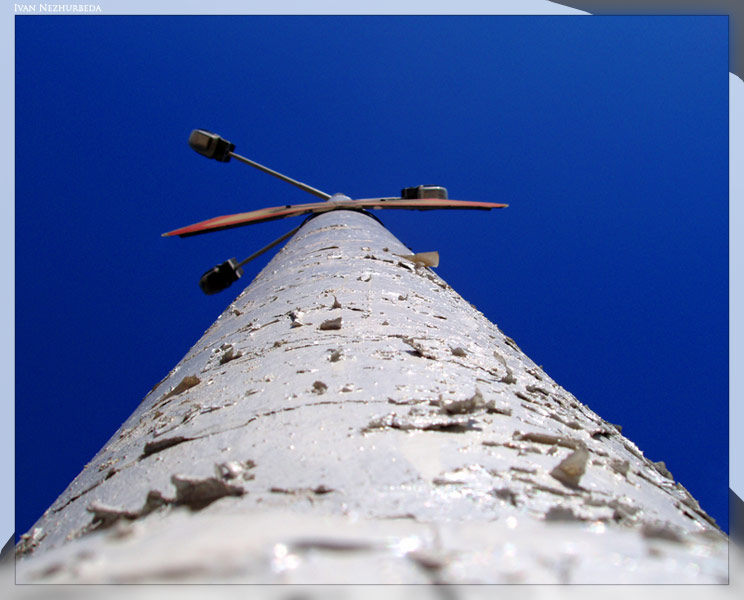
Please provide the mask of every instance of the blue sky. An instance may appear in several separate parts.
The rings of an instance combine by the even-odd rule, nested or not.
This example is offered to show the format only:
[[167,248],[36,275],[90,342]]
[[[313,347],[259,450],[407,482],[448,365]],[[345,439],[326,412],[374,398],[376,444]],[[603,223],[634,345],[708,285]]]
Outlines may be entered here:
[[[313,197],[238,163],[220,164],[195,155],[185,143],[192,128],[214,129],[237,145],[236,151],[320,189],[359,198],[396,195],[405,186],[431,183],[446,186],[452,198],[510,203],[509,209],[487,213],[376,212],[393,233],[416,251],[439,250],[441,276],[496,324],[553,378],[607,420],[613,422],[653,460],[661,460],[723,528],[728,527],[728,22],[724,17],[112,17],[16,17],[16,533],[24,533],[237,294],[239,287],[209,298],[196,285],[202,271],[233,256],[242,259],[300,222],[286,220],[181,240],[160,238],[162,232],[218,215],[276,205],[313,201]],[[250,264],[242,281],[248,283],[268,259]]]

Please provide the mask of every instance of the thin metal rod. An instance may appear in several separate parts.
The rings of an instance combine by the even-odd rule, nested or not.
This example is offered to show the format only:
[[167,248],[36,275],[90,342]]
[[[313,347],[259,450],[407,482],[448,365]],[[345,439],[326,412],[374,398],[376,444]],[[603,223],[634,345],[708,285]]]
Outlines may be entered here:
[[238,264],[237,267],[241,267],[251,261],[260,256],[280,243],[295,234],[302,226],[302,224],[285,234],[275,240],[268,245],[251,255]]
[[331,195],[316,189],[273,170],[258,163],[233,152],[229,152],[230,156],[238,160],[256,168],[268,174],[272,175],[301,189],[325,200],[331,199]]

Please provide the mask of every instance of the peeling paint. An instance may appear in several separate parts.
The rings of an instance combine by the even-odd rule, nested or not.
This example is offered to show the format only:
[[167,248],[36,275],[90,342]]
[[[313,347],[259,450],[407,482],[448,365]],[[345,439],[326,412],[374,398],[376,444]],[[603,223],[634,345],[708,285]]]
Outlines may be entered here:
[[579,482],[585,472],[589,456],[589,453],[585,446],[580,446],[554,468],[550,473],[550,475],[568,487],[575,488],[579,487]]
[[215,465],[215,468],[217,476],[225,480],[242,479],[247,481],[255,478],[255,474],[248,472],[256,467],[256,463],[251,460],[247,460],[243,461],[230,461]]
[[192,510],[200,510],[217,500],[226,496],[242,496],[245,492],[242,487],[228,483],[221,478],[215,477],[201,478],[184,475],[173,475],[170,479],[176,490],[175,504],[187,506]]
[[412,262],[417,266],[436,267],[439,265],[439,253],[435,251],[430,252],[425,252],[413,254],[395,254],[399,257]]
[[545,513],[545,520],[551,522],[565,522],[578,521],[582,520],[579,516],[575,514],[573,510],[569,507],[559,505],[553,506]]
[[398,415],[394,412],[390,414],[373,418],[363,430],[365,432],[387,428],[406,430],[439,431],[461,433],[478,429],[477,423],[474,419],[461,415],[450,415],[433,413]]
[[515,507],[518,506],[518,497],[516,493],[512,490],[508,488],[502,488],[498,489],[493,489],[491,492],[494,496]]
[[46,535],[41,527],[34,527],[30,532],[20,536],[20,539],[15,549],[15,556],[18,557],[32,553],[43,539]]
[[535,394],[539,394],[545,396],[545,397],[549,397],[550,395],[548,391],[538,386],[527,385],[525,388],[527,392]]
[[313,384],[313,392],[319,395],[323,394],[327,391],[328,387],[326,384],[321,381],[315,381]]
[[654,523],[648,522],[641,527],[641,533],[645,538],[652,539],[659,539],[679,544],[684,543],[684,536],[680,531],[672,527],[667,523],[653,522]]
[[299,310],[289,311],[288,315],[290,319],[290,327],[294,328],[300,327],[305,324],[303,323],[304,313]]
[[171,390],[163,396],[160,400],[161,402],[172,397],[180,394],[187,390],[191,389],[200,383],[200,379],[194,375],[189,375],[191,376],[186,376]]
[[219,364],[223,365],[229,362],[242,356],[242,352],[236,350],[233,344],[223,344],[220,348],[222,354],[220,357]]
[[141,508],[135,511],[131,511],[116,507],[110,506],[98,501],[91,502],[85,509],[93,515],[91,522],[79,533],[84,534],[109,528],[122,521],[133,521],[142,518],[163,507],[173,502],[163,497],[159,491],[150,489]]
[[147,442],[144,447],[142,454],[140,458],[143,459],[164,450],[185,442],[190,441],[190,439],[182,436],[176,436],[169,438],[164,438]]
[[484,411],[490,413],[497,413],[505,415],[511,415],[511,408],[503,402],[500,406],[493,398],[485,399],[477,387],[473,396],[463,399],[443,399],[440,394],[437,404],[444,413],[449,414],[469,414]]
[[610,466],[613,471],[626,478],[630,467],[629,460],[612,459],[610,462]]
[[513,339],[507,336],[504,336],[504,343],[506,344],[516,351],[521,353],[521,349],[519,347]]
[[319,327],[320,330],[340,330],[342,327],[342,317],[337,317],[337,318],[326,320],[321,323]]
[[661,475],[669,479],[674,480],[672,473],[666,468],[664,461],[659,461],[657,462],[653,462],[652,464]]
[[424,339],[420,341],[408,336],[399,334],[396,334],[390,337],[395,337],[401,339],[402,341],[413,349],[413,355],[433,360],[438,359],[432,346],[424,343]]
[[531,432],[523,433],[515,430],[513,439],[523,441],[534,442],[544,444],[560,446],[572,449],[584,447],[584,443],[578,440],[563,437],[539,432]]
[[279,494],[293,495],[310,493],[316,495],[324,495],[335,491],[335,490],[322,484],[312,488],[293,488],[271,487],[269,491],[272,493]]
[[502,355],[495,351],[493,351],[494,357],[502,364],[506,371],[506,375],[501,378],[500,381],[507,384],[513,384],[517,383],[517,379],[514,376],[512,371],[509,367],[505,359]]

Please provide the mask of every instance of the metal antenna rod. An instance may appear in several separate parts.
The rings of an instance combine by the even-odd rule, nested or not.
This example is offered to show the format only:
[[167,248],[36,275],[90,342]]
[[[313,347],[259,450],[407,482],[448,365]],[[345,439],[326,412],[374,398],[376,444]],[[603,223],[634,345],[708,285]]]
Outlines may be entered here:
[[293,179],[269,168],[247,158],[233,152],[229,152],[230,156],[240,161],[266,173],[274,176],[303,190],[323,199],[327,200],[331,198],[331,195],[316,189],[308,185]]
[[196,129],[190,134],[189,145],[198,153],[221,162],[228,162],[232,157],[270,175],[276,177],[301,189],[325,200],[331,199],[331,195],[298,181],[233,152],[235,145],[216,134],[202,129]]
[[303,223],[251,255],[239,263],[233,258],[210,269],[201,276],[199,284],[203,292],[208,295],[216,294],[227,288],[240,278],[243,274],[242,266],[255,259],[293,235],[302,227]]
[[302,227],[302,224],[278,238],[266,246],[251,255],[239,263],[236,267],[241,267],[251,261],[260,256],[293,235]]

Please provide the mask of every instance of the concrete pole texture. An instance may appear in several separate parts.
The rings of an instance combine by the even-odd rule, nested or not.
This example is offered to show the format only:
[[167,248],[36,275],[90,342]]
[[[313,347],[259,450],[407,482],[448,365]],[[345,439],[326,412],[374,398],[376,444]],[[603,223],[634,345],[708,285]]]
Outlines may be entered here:
[[285,583],[727,583],[728,539],[662,463],[653,463],[617,429],[559,386],[508,337],[458,294],[375,219],[358,211],[336,210],[310,219],[225,311],[182,360],[144,399],[138,408],[16,546],[18,583],[192,582]]

